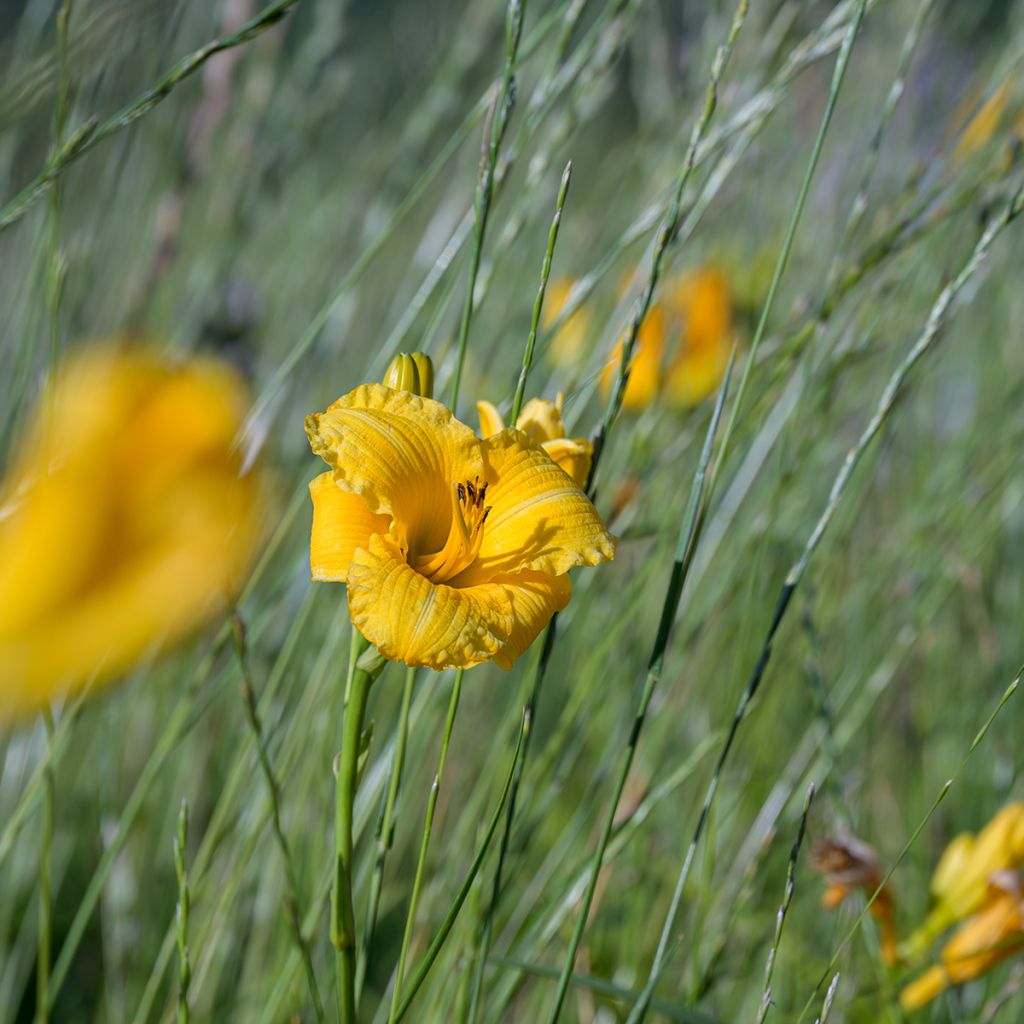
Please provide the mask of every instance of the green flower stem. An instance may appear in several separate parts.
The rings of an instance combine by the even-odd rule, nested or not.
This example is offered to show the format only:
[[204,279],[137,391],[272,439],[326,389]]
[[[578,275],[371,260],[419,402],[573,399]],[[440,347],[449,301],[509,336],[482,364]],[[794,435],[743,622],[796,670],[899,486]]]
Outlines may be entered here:
[[337,953],[338,1007],[340,1024],[353,1024],[356,1020],[356,941],[352,892],[353,814],[363,722],[373,675],[357,666],[358,656],[369,647],[364,638],[353,629],[341,749],[337,772],[335,816],[335,872],[331,906],[330,936]]
[[371,879],[366,919],[356,977],[356,997],[357,1007],[362,992],[371,952],[378,914],[386,859],[393,842],[395,809],[403,771],[409,728],[413,690],[415,682],[416,669],[410,666],[406,671],[394,756],[389,782],[376,832],[376,853],[373,875]]
[[[54,829],[54,809],[55,789],[53,763],[48,755],[44,781],[44,793],[42,806],[39,872],[39,883],[36,1004],[36,1024],[46,1024],[50,1020],[48,991],[52,948],[53,893],[52,888],[52,845]],[[51,709],[47,705],[42,713],[47,736],[48,754],[54,743],[54,723]]]
[[429,794],[418,858],[395,979],[391,1005],[388,1020],[389,1024],[393,1024],[398,1018],[401,1001],[402,982],[415,922],[416,913],[420,896],[437,804],[451,737],[460,698],[464,670],[460,669],[455,674],[436,771]]

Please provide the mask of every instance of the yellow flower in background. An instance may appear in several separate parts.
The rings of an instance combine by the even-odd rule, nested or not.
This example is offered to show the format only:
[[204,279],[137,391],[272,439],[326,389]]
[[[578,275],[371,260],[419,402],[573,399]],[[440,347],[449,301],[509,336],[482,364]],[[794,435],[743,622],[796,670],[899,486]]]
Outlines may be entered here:
[[860,890],[866,899],[875,897],[868,911],[879,926],[881,942],[880,951],[883,964],[890,966],[898,962],[897,939],[893,913],[893,899],[888,885],[880,890],[884,877],[873,848],[852,835],[843,833],[827,837],[815,846],[812,852],[812,863],[815,868],[825,874],[828,887],[822,897],[822,905],[827,909],[836,909],[854,890]]
[[74,356],[59,375],[49,399],[41,402],[11,464],[0,495],[0,721],[38,709],[55,696],[110,679],[191,632],[230,600],[242,581],[258,537],[259,505],[255,480],[241,476],[241,455],[232,447],[248,406],[248,394],[239,377],[222,363],[199,359],[175,365],[153,351],[101,346]]
[[[585,486],[591,465],[592,449],[590,442],[582,438],[569,439],[566,435],[566,430],[562,417],[563,395],[558,393],[555,403],[535,397],[526,403],[516,421],[516,429],[524,432],[540,445],[554,462],[567,473],[580,489]],[[504,422],[496,407],[488,401],[477,401],[477,408],[479,416],[481,437],[487,438],[500,433],[504,428]]]
[[953,152],[953,159],[961,162],[985,146],[995,134],[1001,122],[1012,92],[1012,78],[1006,78],[979,107],[980,93],[976,89],[961,103],[954,117],[953,135],[962,130]]
[[688,408],[700,403],[719,388],[728,365],[733,339],[732,306],[728,284],[723,274],[713,268],[701,268],[683,277],[671,290],[665,301],[670,311],[670,319],[679,341],[667,373],[666,389],[670,399],[679,405]]
[[977,835],[964,833],[954,838],[941,857],[934,873],[931,885],[934,907],[923,925],[906,941],[907,956],[919,955],[947,928],[976,911],[986,899],[990,880],[996,873],[1024,865],[1024,803],[1016,802],[1003,807]]
[[532,438],[520,430],[506,429],[482,441],[440,402],[370,383],[340,398],[323,413],[306,417],[306,429],[312,449],[332,468],[310,482],[313,510],[311,565],[313,580],[346,582],[352,623],[386,658],[428,668],[468,667],[491,659],[509,669],[555,612],[565,607],[571,597],[570,568],[611,560],[616,546],[590,501]]
[[995,873],[988,885],[978,912],[965,921],[942,950],[941,964],[932,967],[902,991],[900,1001],[904,1010],[911,1011],[924,1006],[952,985],[962,984],[983,975],[1008,957],[1024,949],[1024,892],[1020,876],[1011,870]]
[[[550,343],[549,353],[554,364],[562,367],[571,366],[585,357],[587,338],[592,326],[592,316],[588,306],[583,302],[566,320],[559,328]],[[565,309],[574,290],[580,282],[575,278],[553,279],[547,286],[542,313],[542,325],[545,330],[551,328]]]
[[[624,401],[625,408],[634,412],[646,408],[661,394],[678,407],[691,409],[716,391],[726,371],[733,342],[733,318],[731,297],[726,279],[721,272],[709,267],[701,267],[667,283],[664,299],[652,305],[638,335]],[[620,341],[601,376],[602,391],[606,397],[610,392],[620,364],[622,345]]]

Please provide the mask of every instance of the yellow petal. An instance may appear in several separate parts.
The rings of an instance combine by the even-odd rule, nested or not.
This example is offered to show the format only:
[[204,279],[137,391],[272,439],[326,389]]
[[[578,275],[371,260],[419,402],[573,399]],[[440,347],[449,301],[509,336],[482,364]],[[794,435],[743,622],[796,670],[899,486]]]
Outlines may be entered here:
[[949,980],[943,969],[939,967],[932,967],[920,977],[905,987],[900,994],[900,1004],[904,1011],[909,1012],[919,1009],[936,998],[949,986]]
[[721,383],[728,365],[730,349],[728,341],[724,339],[721,344],[713,348],[682,352],[670,369],[666,382],[667,393],[674,403],[684,408],[690,408],[698,404],[715,392]]
[[512,631],[507,643],[494,657],[495,662],[504,669],[510,669],[514,663],[527,649],[554,614],[567,606],[572,594],[572,585],[567,575],[555,576],[534,572],[524,572],[519,574],[497,576],[491,584],[503,586],[511,602],[513,621]]
[[482,400],[477,402],[480,427],[480,436],[484,438],[490,437],[504,429],[503,419],[497,408],[490,402]]
[[312,580],[346,582],[348,569],[356,549],[368,546],[370,534],[387,532],[391,517],[371,513],[363,499],[358,495],[344,491],[335,483],[332,472],[324,472],[309,483],[313,507],[310,558]]
[[944,900],[961,877],[969,861],[975,838],[973,834],[964,832],[957,835],[948,845],[941,856],[933,874],[931,882],[931,892],[938,901]]
[[440,670],[451,667],[465,668],[491,659],[508,644],[513,628],[512,604],[505,586],[487,583],[461,589],[431,582],[408,565],[396,545],[379,534],[370,537],[369,548],[357,550],[349,569],[348,606],[354,626],[387,658],[411,665]]
[[[657,305],[650,309],[638,333],[632,356],[630,371],[623,399],[623,407],[630,411],[639,411],[650,405],[657,395],[661,376],[661,364],[665,341],[665,320],[663,310]],[[621,340],[613,352],[611,358],[602,371],[599,380],[603,396],[608,397],[618,374],[622,355],[622,344]]]
[[261,486],[253,477],[240,477],[241,455],[233,445],[246,406],[245,391],[237,376],[220,364],[198,359],[180,366],[147,349],[100,345],[74,356],[62,370],[50,401],[42,404],[13,462],[0,517],[0,720],[31,711],[88,681],[101,684],[184,636],[224,606],[242,582],[260,532]]
[[393,516],[392,533],[410,553],[425,554],[438,550],[445,542],[451,523],[450,488],[456,482],[483,476],[484,468],[479,438],[441,403],[373,383],[358,387],[331,405],[324,413],[307,416],[305,425],[312,449],[333,469],[335,481],[344,490],[361,495],[372,513]]
[[497,574],[533,569],[558,576],[575,566],[596,564],[613,559],[616,545],[591,502],[563,471],[554,464],[542,448],[520,431],[508,429],[483,443],[487,466],[487,501],[491,508],[476,562],[456,582],[457,586],[485,581]]
[[590,442],[581,438],[574,439],[563,438],[546,442],[542,446],[548,455],[581,489],[585,486],[590,470],[593,449]]
[[[540,444],[565,437],[566,432],[560,409],[556,403],[538,398],[532,398],[525,404],[516,422],[516,427],[527,434]],[[490,431],[491,435],[498,431]]]

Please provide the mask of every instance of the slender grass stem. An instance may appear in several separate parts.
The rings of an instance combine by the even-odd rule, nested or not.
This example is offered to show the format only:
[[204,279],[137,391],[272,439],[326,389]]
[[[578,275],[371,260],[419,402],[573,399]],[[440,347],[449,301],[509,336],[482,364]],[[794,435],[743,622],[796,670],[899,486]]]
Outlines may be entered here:
[[188,802],[183,798],[177,821],[177,830],[173,847],[175,869],[178,887],[178,894],[175,917],[178,960],[178,1024],[189,1024],[190,1015],[189,1002],[189,988],[191,980],[191,971],[189,941],[189,921],[191,897],[186,861],[188,818]]
[[270,757],[254,691],[246,644],[245,626],[237,610],[232,620],[232,637],[241,677],[241,692],[247,722],[256,744],[259,762],[271,808],[271,819],[274,836],[285,867],[286,895],[284,901],[284,912],[291,933],[302,960],[310,996],[317,1021],[323,1023],[324,1011],[308,941],[303,933],[299,916],[301,893],[295,860],[281,820],[281,791]]
[[356,1001],[358,1005],[373,949],[373,941],[377,923],[386,860],[393,843],[395,822],[394,817],[404,766],[416,669],[408,666],[405,675],[393,760],[388,785],[376,831],[376,853],[369,894],[360,958],[357,965],[356,988]]
[[785,271],[831,120],[846,73],[853,47],[868,6],[868,0],[860,0],[843,38],[836,60],[826,104],[805,170],[795,204],[791,212],[783,243],[776,260],[770,285],[752,339],[722,440],[722,456],[714,468],[709,489],[714,494],[718,474],[728,455],[730,444],[756,358],[768,324],[780,283]]
[[54,832],[55,804],[55,773],[49,751],[54,741],[54,723],[51,709],[47,706],[42,713],[47,739],[47,754],[40,825],[39,889],[36,979],[36,1024],[47,1024],[50,1019],[50,1004],[48,990],[52,952],[53,899],[52,880],[52,851]]
[[577,911],[575,923],[547,1020],[556,1024],[570,983],[579,947],[588,921],[605,855],[614,827],[616,814],[632,765],[648,710],[663,669],[665,655],[702,524],[704,511],[704,489],[714,441],[732,374],[735,356],[734,352],[726,372],[707,431],[685,511],[681,520],[671,571],[641,696],[636,709],[623,756],[615,781],[612,798],[607,806],[597,846],[589,866],[586,886]]
[[436,769],[428,798],[418,856],[395,977],[388,1023],[393,1024],[399,1019],[404,972],[415,924],[415,919],[422,887],[438,799],[461,693],[464,670],[460,669],[455,674],[446,717]]
[[593,456],[587,490],[592,490],[607,435],[620,412],[632,365],[633,354],[638,336],[652,303],[661,275],[664,258],[679,229],[682,217],[684,195],[695,165],[699,149],[717,107],[719,86],[748,13],[749,0],[739,0],[726,40],[716,51],[700,115],[692,131],[689,143],[675,186],[673,196],[655,243],[645,287],[634,305],[627,331],[621,347],[618,368],[602,421],[595,434],[593,442]]
[[505,60],[501,84],[495,96],[487,131],[488,138],[482,150],[481,163],[474,204],[474,236],[469,275],[458,336],[456,360],[452,378],[449,406],[456,412],[474,305],[475,291],[487,225],[494,194],[495,177],[501,145],[506,132],[514,102],[514,73],[525,11],[525,0],[509,0],[506,16],[505,43]]
[[548,236],[547,244],[542,265],[540,282],[532,312],[530,329],[524,352],[522,366],[518,377],[509,420],[514,426],[522,407],[527,378],[532,365],[537,334],[554,252],[572,174],[572,162],[568,161],[564,169],[556,202],[556,208]]
[[1017,672],[1015,677],[1003,692],[998,702],[976,733],[968,749],[953,772],[942,785],[924,817],[915,828],[873,893],[865,902],[857,917],[832,954],[820,980],[804,1005],[796,1023],[801,1024],[810,1010],[816,996],[835,967],[841,954],[852,939],[870,911],[875,901],[885,890],[896,870],[905,858],[921,833],[945,798],[1000,714],[1019,689],[1024,678],[1024,665]]
[[495,833],[508,797],[527,731],[526,717],[524,713],[511,764],[497,805],[491,818],[486,832],[474,859],[445,917],[433,937],[421,962],[411,977],[400,1003],[393,1004],[389,1021],[392,1017],[396,1024],[403,1019],[439,954],[450,933],[481,867]]
[[370,688],[373,678],[371,674],[358,666],[358,658],[369,646],[359,632],[353,629],[341,750],[338,761],[335,809],[335,863],[331,905],[330,936],[336,951],[336,965],[338,985],[338,1012],[340,1024],[354,1024],[357,1019],[356,1002],[356,939],[353,900],[353,814],[363,726]]
[[279,22],[299,0],[275,0],[235,32],[212,41],[182,59],[167,72],[148,90],[105,120],[89,119],[67,138],[51,156],[46,165],[25,188],[0,208],[0,231],[12,225],[52,188],[70,166],[104,140],[128,127],[165,99],[179,83],[193,74],[216,54],[246,43]]
[[732,717],[728,733],[706,793],[694,833],[681,866],[645,991],[649,1000],[665,965],[665,956],[690,870],[716,795],[719,782],[741,724],[762,680],[770,659],[775,638],[795,591],[802,579],[811,556],[823,537],[844,495],[854,469],[890,414],[910,371],[931,347],[938,336],[955,299],[977,271],[995,238],[1022,211],[1021,193],[1019,192],[988,225],[959,274],[942,291],[932,308],[924,331],[888,382],[876,410],[857,443],[849,452],[832,486],[828,500],[800,556],[788,573],[776,603],[767,634]]
[[766,964],[761,1003],[754,1024],[763,1024],[772,1005],[771,986],[778,952],[785,922],[794,895],[796,869],[800,851],[806,831],[808,816],[815,792],[813,782],[808,789],[800,819],[796,838],[792,846],[788,863],[785,889],[783,899],[776,916],[776,925]]

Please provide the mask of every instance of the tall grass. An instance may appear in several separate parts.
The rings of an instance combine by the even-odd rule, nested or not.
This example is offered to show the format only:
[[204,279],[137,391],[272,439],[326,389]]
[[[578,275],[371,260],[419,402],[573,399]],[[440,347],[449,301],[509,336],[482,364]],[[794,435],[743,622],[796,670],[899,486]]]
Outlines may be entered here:
[[[119,686],[67,701],[0,738],[0,1021],[333,1020],[341,993],[358,1021],[902,1021],[897,997],[912,968],[883,968],[866,898],[829,913],[800,846],[841,826],[876,846],[904,933],[926,913],[930,872],[946,842],[1021,794],[1019,673],[1024,605],[1020,245],[1023,4],[917,0],[682,4],[621,0],[430,4],[76,2],[4,14],[0,51],[0,448],[6,457],[62,354],[113,332],[144,332],[172,352],[215,351],[246,370],[254,396],[241,446],[274,477],[269,535],[233,614],[169,655],[137,666]],[[317,472],[301,432],[302,416],[381,372],[398,349],[427,350],[437,364],[437,392],[471,425],[477,398],[492,400],[513,421],[527,398],[563,392],[570,433],[595,440],[591,494],[621,542],[613,564],[577,575],[572,603],[509,674],[491,665],[443,675],[391,666],[360,693],[342,590],[309,584],[307,481]],[[726,275],[737,317],[735,361],[713,397],[687,411],[661,399],[638,411],[623,404],[643,324],[685,271],[712,264]],[[1010,962],[920,1011],[920,1021],[1016,1021],[1024,1011],[1020,972]],[[990,139],[971,151],[961,145],[970,119],[1009,77],[1011,97]],[[581,308],[591,323],[571,366],[557,362],[559,329]],[[351,759],[336,769],[355,800],[336,817],[335,760],[348,728]],[[552,281],[578,281],[550,328]],[[600,377],[619,341],[627,357],[603,384]],[[353,902],[339,902],[339,858]]]

